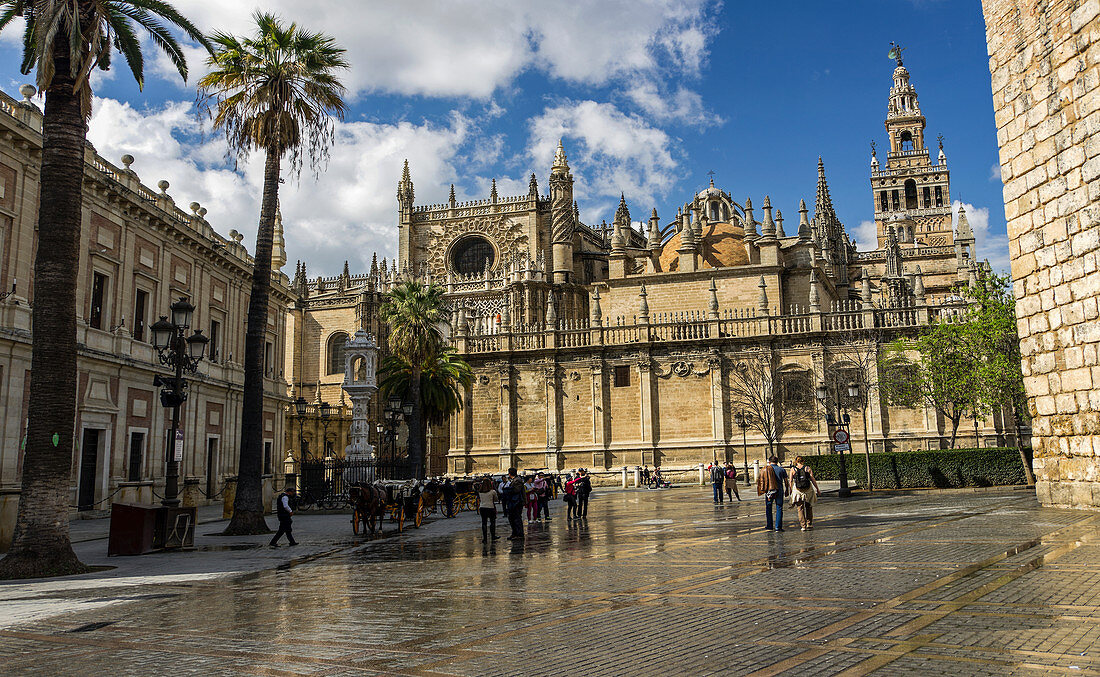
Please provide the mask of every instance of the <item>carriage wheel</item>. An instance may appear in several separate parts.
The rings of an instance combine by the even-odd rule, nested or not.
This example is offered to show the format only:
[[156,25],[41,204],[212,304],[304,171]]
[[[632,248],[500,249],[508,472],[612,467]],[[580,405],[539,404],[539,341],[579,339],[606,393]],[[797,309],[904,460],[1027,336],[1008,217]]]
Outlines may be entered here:
[[475,512],[479,510],[480,506],[480,496],[475,493],[469,500],[470,509]]
[[367,523],[365,516],[361,513],[357,507],[354,511],[352,517],[352,525],[353,533],[357,536],[360,532],[360,528],[361,522],[365,532]]
[[457,515],[458,509],[458,498],[451,501],[443,499],[441,505],[443,515],[448,518],[453,518]]
[[399,533],[403,531],[403,528],[405,516],[404,510],[403,501],[399,501],[395,506],[393,510],[393,518],[397,525]]
[[414,513],[414,525],[419,528],[422,525],[426,510],[426,506],[424,505],[423,496],[418,501],[417,507]]

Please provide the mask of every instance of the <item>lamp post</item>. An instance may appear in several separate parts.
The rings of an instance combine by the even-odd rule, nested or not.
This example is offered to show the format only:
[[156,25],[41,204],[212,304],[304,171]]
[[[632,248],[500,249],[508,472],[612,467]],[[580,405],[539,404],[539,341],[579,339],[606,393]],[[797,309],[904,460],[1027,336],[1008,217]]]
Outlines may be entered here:
[[170,434],[170,448],[168,454],[164,498],[161,503],[167,507],[179,506],[179,465],[182,458],[182,439],[179,427],[179,408],[187,398],[187,384],[183,378],[184,372],[194,374],[204,354],[209,339],[199,329],[185,338],[184,333],[190,326],[195,307],[183,296],[170,305],[170,317],[162,316],[152,326],[153,343],[162,364],[173,367],[174,377],[168,378],[158,375],[154,376],[154,386],[162,388],[160,395],[162,406],[172,408],[172,420]]
[[751,485],[749,477],[747,454],[747,429],[751,426],[752,420],[752,415],[743,411],[739,411],[735,416],[735,423],[742,430],[743,436],[743,445],[744,467],[746,478],[746,487]]
[[326,457],[330,455],[327,445],[328,441],[327,436],[327,429],[331,421],[331,405],[327,402],[322,402],[319,406],[319,412],[323,428],[322,449]]
[[303,397],[299,396],[294,402],[295,412],[299,422],[299,463],[304,463],[306,459],[306,454],[304,432],[304,420],[307,408],[307,402]]
[[[827,385],[823,381],[816,389],[816,396],[826,412],[826,419],[830,429],[834,428],[837,430],[844,429],[847,434],[850,423],[850,418],[843,406],[843,401],[840,396],[840,383],[835,383],[835,401],[837,409],[837,414],[835,418],[829,407],[828,397],[830,393]],[[837,495],[842,498],[850,497],[851,493],[848,483],[846,464],[842,446],[838,442],[840,458],[840,488]],[[847,393],[849,398],[858,397],[859,393],[858,385],[850,382],[847,386]],[[844,444],[850,444],[850,435],[848,433],[847,440]]]
[[397,396],[391,396],[383,412],[384,418],[389,427],[389,436],[391,444],[390,451],[390,467],[391,473],[395,470],[396,464],[396,427],[402,415],[402,398]]

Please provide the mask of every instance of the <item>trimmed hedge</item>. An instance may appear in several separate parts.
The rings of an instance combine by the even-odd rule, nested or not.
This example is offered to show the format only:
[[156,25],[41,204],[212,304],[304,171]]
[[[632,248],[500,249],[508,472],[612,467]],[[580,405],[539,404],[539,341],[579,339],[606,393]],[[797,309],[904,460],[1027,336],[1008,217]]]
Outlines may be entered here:
[[[872,485],[874,489],[939,488],[958,488],[970,486],[997,486],[1026,484],[1026,478],[1017,448],[984,448],[974,449],[871,453],[870,460]],[[806,461],[819,480],[839,480],[839,454],[805,456]],[[863,485],[866,481],[866,462],[864,453],[844,453],[849,483]]]

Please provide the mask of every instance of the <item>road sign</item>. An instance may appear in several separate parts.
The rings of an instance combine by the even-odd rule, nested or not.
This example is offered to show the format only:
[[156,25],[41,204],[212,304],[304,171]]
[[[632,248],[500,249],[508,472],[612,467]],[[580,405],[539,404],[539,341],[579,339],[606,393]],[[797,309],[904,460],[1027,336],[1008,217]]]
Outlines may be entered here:
[[838,429],[834,431],[833,438],[835,442],[839,445],[846,445],[849,440],[849,434],[847,430],[842,428],[838,428]]
[[174,461],[178,462],[182,461],[183,456],[184,438],[183,431],[178,429],[175,436],[174,453]]
[[834,444],[834,450],[838,453],[846,451],[850,451],[850,445],[846,443],[841,444]]

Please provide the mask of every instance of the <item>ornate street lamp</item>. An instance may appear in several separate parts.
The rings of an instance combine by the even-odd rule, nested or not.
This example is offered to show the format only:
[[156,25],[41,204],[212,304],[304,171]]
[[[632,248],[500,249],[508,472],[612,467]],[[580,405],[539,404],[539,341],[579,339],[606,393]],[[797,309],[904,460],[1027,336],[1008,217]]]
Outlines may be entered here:
[[182,458],[182,434],[179,428],[179,408],[187,398],[187,384],[183,377],[184,373],[196,374],[199,362],[203,359],[209,339],[199,329],[185,338],[184,333],[191,323],[194,307],[186,297],[181,297],[170,306],[171,321],[163,315],[151,328],[153,343],[161,363],[173,369],[173,377],[164,377],[158,374],[154,378],[154,386],[162,388],[160,396],[162,406],[173,409],[165,483],[165,494],[162,504],[167,507],[179,506],[179,465]]
[[746,478],[746,486],[750,486],[749,474],[747,456],[747,430],[752,424],[752,415],[743,411],[739,411],[735,416],[735,423],[742,430],[743,436],[743,445],[744,467]]
[[327,445],[328,440],[327,435],[327,429],[331,421],[331,405],[327,402],[322,402],[319,406],[319,411],[321,420],[323,427],[323,447],[322,451],[328,456],[329,452]]
[[295,412],[299,422],[299,462],[302,463],[306,460],[306,451],[304,435],[304,420],[307,409],[307,402],[303,397],[299,396],[294,402]]

